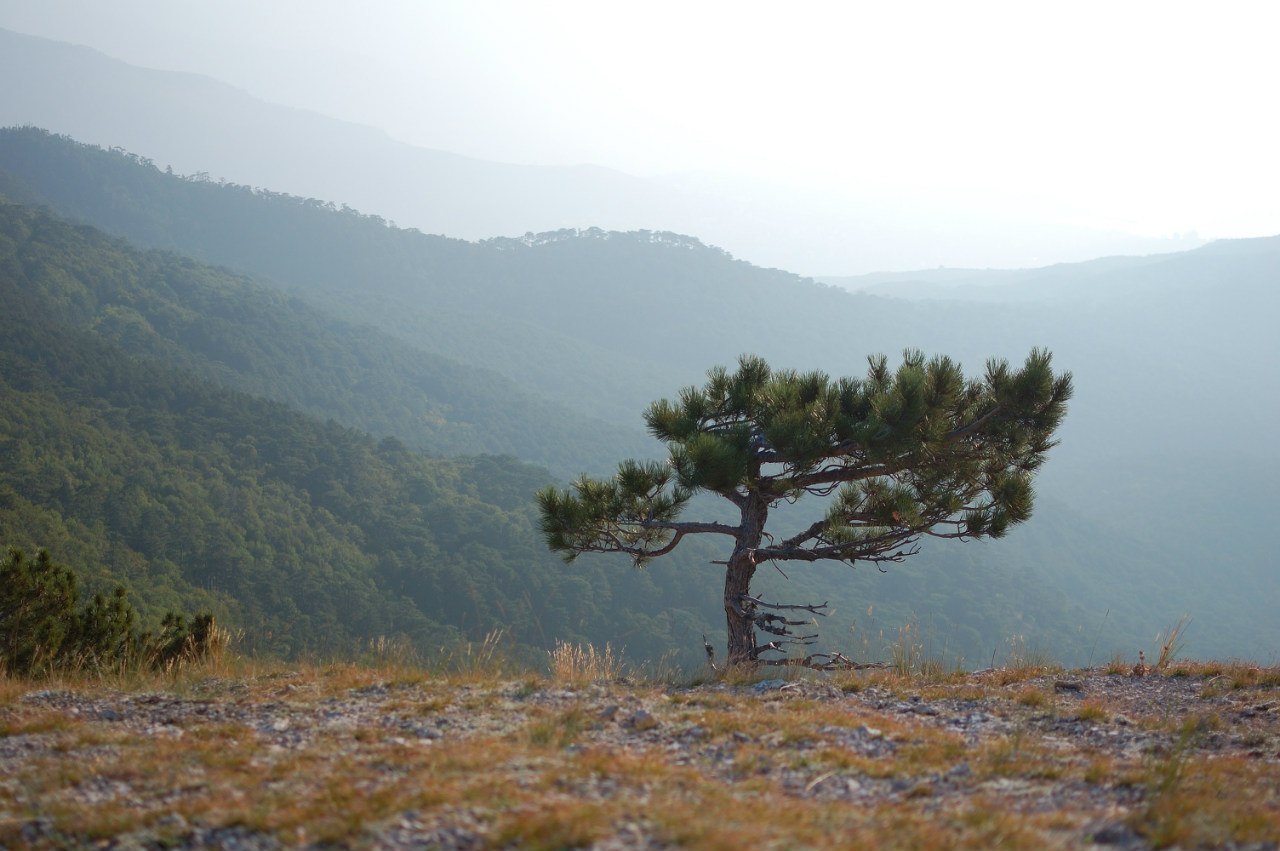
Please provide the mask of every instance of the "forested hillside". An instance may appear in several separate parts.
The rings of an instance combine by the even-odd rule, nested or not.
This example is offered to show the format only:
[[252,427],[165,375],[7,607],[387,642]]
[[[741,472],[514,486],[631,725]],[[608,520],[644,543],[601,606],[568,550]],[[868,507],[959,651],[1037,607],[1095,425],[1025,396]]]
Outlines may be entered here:
[[[1060,297],[1054,302],[910,301],[850,293],[778,271],[758,269],[688,237],[654,233],[567,232],[472,244],[393,228],[375,217],[265,191],[167,175],[144,161],[26,129],[0,131],[0,184],[6,193],[38,202],[137,242],[220,263],[414,348],[504,374],[520,388],[635,430],[643,407],[750,350],[783,367],[822,368],[839,375],[861,373],[865,354],[913,346],[957,357],[972,373],[991,355],[1020,358],[1035,344],[1053,350],[1056,364],[1075,373],[1078,392],[1040,482],[1037,516],[1008,540],[988,545],[940,544],[887,574],[821,568],[803,572],[770,592],[787,599],[832,600],[841,617],[824,623],[824,636],[837,646],[874,605],[874,625],[893,631],[914,614],[943,642],[972,660],[985,658],[1017,633],[1069,660],[1147,645],[1185,611],[1195,619],[1189,646],[1194,653],[1264,657],[1280,646],[1274,561],[1260,531],[1267,506],[1276,502],[1279,464],[1267,436],[1278,403],[1260,388],[1277,385],[1277,345],[1265,327],[1276,311],[1274,254],[1203,249],[1150,264],[1116,263],[1042,271]],[[308,409],[381,434],[384,424],[356,420],[330,398]],[[1224,446],[1256,446],[1252,456],[1226,454]],[[611,459],[637,454],[620,444]],[[606,569],[623,575],[626,564],[606,562]]]
[[[265,191],[175,177],[123,153],[104,151],[31,129],[0,130],[0,191],[34,200],[128,239],[262,276],[351,320],[369,324],[417,348],[507,375],[524,389],[633,429],[643,405],[701,377],[708,367],[752,351],[779,365],[844,374],[861,371],[866,354],[914,348],[947,353],[975,370],[990,356],[1021,358],[1033,345],[1047,346],[1079,379],[1079,395],[1064,428],[1064,452],[1076,457],[1202,446],[1197,419],[1178,415],[1175,401],[1190,382],[1205,409],[1229,409],[1246,396],[1249,410],[1219,419],[1220,443],[1243,446],[1266,440],[1268,423],[1280,415],[1280,401],[1248,390],[1275,375],[1276,342],[1265,325],[1280,307],[1274,282],[1280,262],[1274,240],[1269,251],[1232,252],[1217,245],[1142,262],[1101,261],[1020,272],[1019,302],[913,301],[855,294],[780,271],[756,268],[689,237],[659,233],[566,232],[471,243],[389,227],[379,218]],[[1051,305],[1031,293],[1056,292]],[[1238,369],[1220,370],[1223,359],[1238,363]]]
[[[80,570],[93,590],[124,581],[147,616],[169,608],[208,608],[233,627],[245,629],[248,648],[283,654],[349,654],[372,637],[405,635],[424,651],[501,628],[521,647],[550,647],[556,639],[614,642],[641,656],[657,657],[679,642],[694,650],[715,598],[695,576],[673,564],[648,573],[610,570],[599,564],[564,567],[539,545],[527,495],[550,480],[546,472],[507,458],[431,459],[410,451],[396,438],[375,439],[331,420],[326,424],[273,402],[216,387],[189,370],[125,353],[117,324],[96,331],[68,320],[79,310],[92,315],[93,294],[69,273],[138,285],[134,297],[159,296],[154,278],[131,279],[113,260],[147,260],[97,235],[6,204],[0,257],[0,458],[0,540],[7,546],[44,547]],[[150,259],[170,263],[168,285],[198,287],[209,270],[163,257]]]
[[563,477],[607,466],[619,451],[649,451],[641,433],[588,419],[526,393],[511,380],[489,370],[470,367],[413,348],[373,328],[353,325],[318,311],[305,302],[222,269],[211,268],[173,254],[140,251],[91,229],[75,228],[10,204],[0,208],[0,260],[22,273],[3,282],[8,290],[34,291],[45,299],[45,319],[89,329],[132,354],[159,359],[228,387],[271,398],[323,418],[333,418],[376,434],[397,436],[413,449],[443,455],[481,453],[510,454],[545,465]]

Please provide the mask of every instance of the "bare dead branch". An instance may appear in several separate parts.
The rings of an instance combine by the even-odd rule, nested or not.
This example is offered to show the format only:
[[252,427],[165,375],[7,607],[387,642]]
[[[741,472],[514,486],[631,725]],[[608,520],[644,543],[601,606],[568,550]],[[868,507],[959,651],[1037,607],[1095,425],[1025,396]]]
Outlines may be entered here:
[[707,662],[710,668],[714,671],[719,671],[715,663],[715,652],[713,647],[708,640],[704,633],[702,637],[705,652],[707,656]]
[[756,649],[757,654],[770,651],[783,653],[787,652],[785,648],[789,646],[810,646],[814,644],[819,636],[812,635],[810,636],[798,636],[788,639],[772,641],[766,644],[758,646]]
[[755,607],[762,607],[778,611],[791,610],[803,610],[817,615],[828,616],[828,612],[822,610],[829,608],[829,601],[819,604],[781,604],[769,603],[748,595],[742,595],[741,600]]
[[801,621],[789,620],[781,616],[762,612],[755,617],[754,622],[756,628],[775,635],[788,636],[792,635],[788,627],[807,625],[811,624],[812,620]]

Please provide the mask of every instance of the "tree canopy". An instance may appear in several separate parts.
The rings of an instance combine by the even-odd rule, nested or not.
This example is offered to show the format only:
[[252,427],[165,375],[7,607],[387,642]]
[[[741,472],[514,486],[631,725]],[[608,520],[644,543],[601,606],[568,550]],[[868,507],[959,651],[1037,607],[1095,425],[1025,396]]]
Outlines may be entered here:
[[[798,608],[816,611],[822,606],[776,606],[752,597],[750,584],[758,563],[791,561],[898,562],[917,552],[921,538],[996,538],[1032,514],[1032,476],[1044,461],[1072,393],[1071,375],[1053,373],[1049,351],[1035,349],[1020,370],[993,359],[980,379],[966,379],[959,365],[947,357],[930,358],[909,349],[895,371],[884,356],[871,356],[865,378],[832,378],[823,373],[772,369],[761,357],[743,355],[735,372],[713,367],[704,386],[685,388],[676,399],[653,402],[644,416],[650,432],[669,446],[666,462],[624,461],[610,480],[579,479],[568,489],[548,487],[538,493],[542,530],[549,547],[571,560],[583,552],[625,553],[639,566],[676,548],[686,536],[706,534],[729,537],[734,548],[726,564],[724,600],[730,663],[758,662],[761,653],[809,643],[813,636],[795,637],[789,628],[802,624],[775,612]],[[826,514],[797,533],[781,539],[766,528],[771,508],[804,497],[826,498]],[[702,490],[725,498],[737,510],[738,522],[680,520],[692,496]],[[756,628],[779,638],[759,645]]]

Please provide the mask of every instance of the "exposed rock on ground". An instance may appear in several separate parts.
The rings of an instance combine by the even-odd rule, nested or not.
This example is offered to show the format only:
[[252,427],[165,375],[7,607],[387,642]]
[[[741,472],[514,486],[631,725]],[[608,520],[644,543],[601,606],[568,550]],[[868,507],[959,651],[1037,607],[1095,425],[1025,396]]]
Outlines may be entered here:
[[679,687],[623,682],[562,684],[531,676],[514,680],[333,669],[113,689],[91,684],[51,686],[0,680],[0,845],[15,847],[200,848],[245,849],[345,845],[391,848],[943,847],[1276,848],[1280,838],[1280,676],[1275,669],[1199,665],[1145,678],[1099,672],[992,671],[932,682],[878,673]]

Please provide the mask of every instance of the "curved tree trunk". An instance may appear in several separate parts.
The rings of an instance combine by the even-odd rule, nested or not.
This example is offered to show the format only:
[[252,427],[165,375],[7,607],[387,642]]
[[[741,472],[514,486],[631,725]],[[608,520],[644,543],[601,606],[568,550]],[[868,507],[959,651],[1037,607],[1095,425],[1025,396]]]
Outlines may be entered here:
[[768,511],[768,504],[757,495],[751,495],[742,506],[742,519],[734,552],[726,568],[724,599],[728,637],[728,665],[753,664],[757,661],[757,647],[755,633],[754,607],[745,602],[743,598],[750,595],[750,584],[756,569],[755,552],[761,542]]

